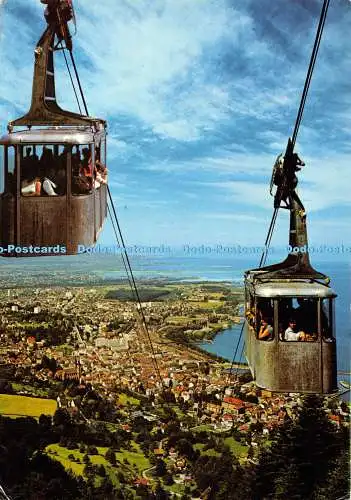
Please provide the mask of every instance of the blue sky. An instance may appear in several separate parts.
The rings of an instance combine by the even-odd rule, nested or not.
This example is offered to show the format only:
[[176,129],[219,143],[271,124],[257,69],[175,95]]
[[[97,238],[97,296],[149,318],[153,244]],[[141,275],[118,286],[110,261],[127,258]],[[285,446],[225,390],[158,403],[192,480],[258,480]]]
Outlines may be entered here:
[[[158,245],[212,244],[257,246],[263,244],[272,213],[273,200],[269,195],[269,184],[272,166],[277,155],[285,149],[288,136],[292,133],[323,0],[102,0],[98,2],[75,0],[78,32],[74,39],[74,50],[90,113],[107,119],[109,123],[109,159],[110,185],[127,242],[131,244]],[[332,0],[296,148],[307,164],[300,174],[299,192],[308,210],[310,244],[351,244],[350,201],[351,75],[351,2],[347,0]],[[39,0],[0,0],[0,52],[2,73],[0,83],[0,110],[1,132],[5,131],[7,121],[19,116],[29,108],[34,47],[44,27],[43,7]],[[62,63],[62,55],[57,55],[57,95],[61,106],[76,110],[74,96]],[[280,245],[288,241],[288,215],[281,212],[272,244]],[[113,243],[111,228],[108,223],[100,239],[102,244]]]

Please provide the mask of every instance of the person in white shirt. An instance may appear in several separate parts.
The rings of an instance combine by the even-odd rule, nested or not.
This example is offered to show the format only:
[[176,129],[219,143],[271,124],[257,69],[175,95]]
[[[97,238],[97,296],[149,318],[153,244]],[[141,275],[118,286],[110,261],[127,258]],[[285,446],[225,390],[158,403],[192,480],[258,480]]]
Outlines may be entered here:
[[297,332],[295,331],[296,327],[296,322],[294,319],[290,319],[288,328],[285,330],[284,339],[286,341],[299,341],[300,339],[300,332]]

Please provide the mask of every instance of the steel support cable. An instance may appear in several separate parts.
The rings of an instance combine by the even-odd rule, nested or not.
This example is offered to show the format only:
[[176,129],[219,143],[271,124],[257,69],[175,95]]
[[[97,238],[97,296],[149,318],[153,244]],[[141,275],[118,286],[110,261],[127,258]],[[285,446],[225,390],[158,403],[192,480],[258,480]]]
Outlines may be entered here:
[[[130,289],[132,293],[132,297],[135,302],[137,302],[137,297],[134,289],[132,280],[124,254],[121,251],[121,256],[123,264],[127,277]],[[119,240],[118,232],[113,219],[111,210],[108,204],[107,206],[108,212],[112,225],[115,236],[119,249],[122,249],[122,245]]]
[[[117,243],[122,251],[122,260],[126,270],[129,283],[134,293],[139,306],[138,309],[151,349],[154,367],[163,389],[165,392],[165,387],[161,376],[150,334],[147,325],[139,294],[134,277],[121,230],[114,204],[108,184],[107,187],[112,212],[109,210],[111,221],[112,223],[114,217],[116,225],[116,232],[115,232]],[[69,51],[83,102],[85,110],[87,116],[89,116],[88,109],[80,81],[77,69],[72,52]]]
[[278,213],[278,208],[275,213],[272,230],[270,234],[269,241],[268,239],[266,254],[263,263],[263,267],[266,263],[266,259],[267,260],[268,253],[270,246],[275,226]]
[[88,110],[82,87],[80,81],[80,80],[77,69],[72,51],[69,51],[75,74],[79,88],[85,111],[87,117],[88,116],[89,116]]
[[[121,252],[121,256],[124,268],[126,272],[127,277],[131,292],[132,292],[132,298],[136,303],[137,299],[130,274],[123,252]],[[121,250],[122,246],[119,240],[118,232],[113,219],[111,210],[108,204],[107,206],[108,212],[116,239],[119,250],[120,248]]]
[[[324,28],[330,0],[324,0],[313,48],[307,73],[296,120],[291,141],[292,143],[292,151],[293,151],[296,141],[303,114],[306,101],[312,77]],[[264,250],[261,259],[259,267],[264,266],[267,258],[268,252],[274,229],[279,208],[278,206],[274,211],[267,236]]]
[[[112,224],[115,230],[117,228],[115,232],[117,243],[122,251],[122,258],[127,274],[128,280],[134,293],[139,306],[138,309],[150,346],[154,365],[156,373],[159,379],[164,392],[166,388],[165,388],[157,362],[156,356],[150,333],[148,329],[138,290],[136,284],[132,270],[129,258],[124,241],[117,215],[109,187],[107,184],[108,193],[112,210],[112,214],[108,207]],[[88,110],[86,102],[77,69],[72,51],[69,51],[75,73],[84,107],[86,116],[89,116]],[[114,227],[112,215],[114,216],[116,227]]]
[[162,379],[160,371],[158,365],[155,351],[147,324],[144,312],[142,306],[140,297],[133,273],[130,262],[126,247],[119,222],[114,204],[109,187],[107,186],[108,193],[113,216],[115,221],[117,230],[121,244],[121,250],[124,255],[126,264],[130,274],[132,284],[138,304],[138,308],[145,332],[147,336],[150,347],[154,365],[156,373],[160,381],[162,387],[165,392],[165,388],[166,389]]
[[[235,351],[232,360],[229,373],[228,372],[227,380],[227,384],[228,384],[235,361],[236,355],[238,351],[239,347],[241,341],[245,323],[245,321],[243,321],[239,337],[238,342],[237,340]],[[223,390],[223,394],[224,396],[224,392]],[[224,389],[225,390],[226,386]]]
[[300,105],[297,116],[293,133],[292,138],[292,144],[294,149],[300,125],[302,118],[306,100],[310,85],[319,48],[323,32],[327,14],[330,2],[330,0],[324,0],[316,36],[313,48],[309,66],[302,95]]
[[[132,294],[134,299],[136,299],[135,293],[132,281],[124,254],[121,251],[121,256],[122,260],[127,276],[128,281],[131,289]],[[122,244],[120,243],[118,234],[116,226],[112,216],[112,213],[110,208],[108,204],[107,206],[108,212],[112,225],[114,233],[116,238],[117,244],[120,249],[122,248]]]
[[69,75],[70,79],[73,89],[75,95],[79,110],[80,114],[82,114],[82,112],[76,89],[68,63],[68,61],[65,53],[65,49],[63,46],[63,45],[61,41],[61,46],[65,61],[66,65]]
[[5,491],[1,485],[0,483],[0,499],[7,500],[11,500],[9,496],[7,495]]
[[[115,235],[118,246],[122,251],[121,254],[122,260],[127,276],[127,277],[131,291],[133,296],[133,300],[138,303],[139,307],[138,310],[140,310],[139,308],[141,307],[140,302],[140,298],[138,301],[138,295],[135,288],[133,284],[133,275],[131,275],[131,271],[130,270],[123,251],[123,246],[120,240],[113,216],[110,208],[108,204],[108,211]],[[145,324],[143,323],[144,328],[145,328]],[[154,364],[154,359],[153,362]]]
[[273,234],[276,221],[278,213],[279,208],[275,208],[272,217],[268,232],[266,238],[264,246],[264,249],[260,260],[259,267],[260,268],[265,265],[266,260],[267,258],[268,252]]
[[245,347],[245,340],[244,340],[240,355],[238,365],[236,369],[236,372],[235,375],[237,379],[238,377],[240,366],[239,366],[243,357],[243,355]]

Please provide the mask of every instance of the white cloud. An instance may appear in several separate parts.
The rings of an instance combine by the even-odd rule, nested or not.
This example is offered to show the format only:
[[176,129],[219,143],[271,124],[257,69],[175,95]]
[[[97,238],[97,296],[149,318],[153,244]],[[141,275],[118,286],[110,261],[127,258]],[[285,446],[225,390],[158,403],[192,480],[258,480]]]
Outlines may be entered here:
[[[116,114],[121,112],[136,116],[151,127],[157,134],[181,140],[191,140],[197,138],[202,127],[222,119],[228,106],[228,99],[223,85],[209,85],[200,61],[206,50],[211,49],[225,37],[238,31],[249,22],[248,18],[238,13],[233,17],[223,4],[213,0],[192,2],[188,0],[144,2],[127,1],[122,3],[108,0],[101,4],[86,4],[77,1],[77,14],[79,22],[79,29],[76,41],[93,63],[94,71],[82,69],[89,99],[100,113]],[[228,15],[234,24],[228,26]],[[91,35],[94,31],[94,43]]]
[[[350,188],[350,157],[346,155],[337,155],[330,157],[311,158],[305,157],[306,165],[299,174],[300,181],[297,189],[307,211],[307,212],[320,210],[343,205],[351,207]],[[234,202],[241,204],[258,206],[264,208],[272,204],[272,199],[268,195],[268,184],[270,179],[268,177],[266,183],[243,180],[211,183],[211,186],[224,190],[231,194]],[[255,170],[265,163],[265,161],[260,161],[260,157],[256,157],[253,166]],[[232,159],[233,171],[236,171],[236,161]]]
[[204,213],[199,215],[205,217],[203,218],[213,219],[233,221],[241,222],[256,223],[263,224],[261,223],[266,222],[266,218],[258,217],[259,216],[250,215],[243,213],[217,213],[212,212],[208,213]]

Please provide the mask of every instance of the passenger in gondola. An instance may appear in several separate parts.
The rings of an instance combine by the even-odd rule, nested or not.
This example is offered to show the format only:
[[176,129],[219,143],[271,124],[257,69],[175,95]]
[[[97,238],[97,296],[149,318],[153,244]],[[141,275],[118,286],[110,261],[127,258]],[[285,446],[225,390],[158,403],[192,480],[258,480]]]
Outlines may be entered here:
[[258,335],[258,339],[267,341],[272,340],[273,340],[273,327],[272,327],[268,318],[263,317],[261,320],[261,326]]
[[250,326],[254,327],[256,319],[256,311],[255,306],[251,306],[246,312],[246,317],[248,322]]
[[97,158],[95,165],[96,168],[95,169],[96,180],[101,184],[107,184],[107,169],[105,165],[99,160]]
[[23,159],[21,163],[21,181],[26,180],[31,180],[32,176],[32,171],[33,157],[31,154],[32,148],[27,146],[26,151],[26,155]]
[[41,185],[39,167],[39,161],[38,157],[34,152],[31,156],[31,147],[26,147],[26,155],[23,159],[21,165],[21,194],[25,196],[31,196],[40,195],[41,191]]
[[[89,148],[83,148],[83,159],[82,164],[81,173],[89,182],[91,188],[98,189],[102,183],[106,183],[102,175],[98,173],[96,165],[93,166],[92,157],[91,152]],[[104,170],[105,168],[102,163],[99,162],[99,168]]]
[[323,307],[322,306],[321,311],[321,324],[322,336],[325,342],[333,342],[334,340],[332,334],[332,330],[331,325],[328,319],[328,317]]
[[297,298],[298,306],[294,311],[293,315],[296,319],[298,328],[304,332],[306,332],[310,335],[314,334],[318,330],[317,325],[317,305],[315,301],[309,299]]
[[[83,162],[81,158],[81,154],[78,145],[74,154],[72,154],[72,194],[77,195],[89,194],[91,191],[91,183],[89,179],[86,175],[88,173],[87,169],[84,169]],[[89,151],[88,147],[85,149]],[[87,153],[85,153],[85,154],[87,158]]]
[[89,148],[83,148],[83,158],[80,169],[80,175],[84,176],[89,182],[92,187],[93,170],[91,152]]
[[301,340],[301,332],[296,332],[296,320],[292,318],[290,319],[289,320],[289,325],[284,334],[284,340],[287,341],[297,341]]
[[97,181],[101,184],[107,184],[107,167],[102,163],[101,158],[101,147],[97,146],[95,150],[95,177]]
[[299,334],[299,341],[308,342],[309,342],[317,340],[317,334],[312,334],[302,331],[300,331]]
[[70,146],[66,145],[67,146],[64,146],[62,153],[59,155],[58,156],[57,163],[59,168],[62,168],[66,169],[67,161],[67,157],[70,150]]
[[66,191],[66,170],[65,166],[61,165],[58,162],[57,166],[53,165],[47,172],[45,177],[43,181],[43,189],[46,194],[50,196],[64,195]]
[[42,154],[40,159],[39,170],[40,177],[42,180],[42,188],[43,194],[50,196],[58,196],[55,190],[57,188],[57,184],[54,182],[54,178],[57,174],[56,166],[57,168],[57,158],[56,161],[52,150],[44,146]]
[[42,175],[50,168],[52,164],[54,159],[52,150],[45,146],[43,146],[42,154],[40,158],[39,163],[40,174]]

